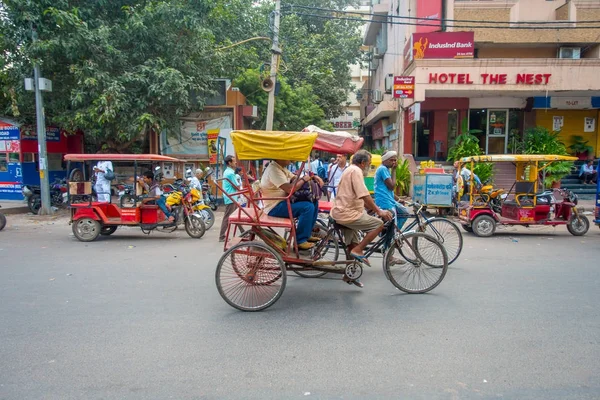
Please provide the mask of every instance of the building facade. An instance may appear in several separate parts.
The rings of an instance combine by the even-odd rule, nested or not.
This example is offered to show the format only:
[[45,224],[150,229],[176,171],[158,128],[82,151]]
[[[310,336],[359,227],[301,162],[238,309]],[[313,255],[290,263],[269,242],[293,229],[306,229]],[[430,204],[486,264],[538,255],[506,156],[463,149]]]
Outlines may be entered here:
[[[514,152],[514,144],[529,127],[542,126],[559,133],[566,145],[571,144],[574,136],[579,136],[593,146],[595,156],[600,155],[600,133],[598,123],[600,104],[600,81],[595,77],[600,68],[600,24],[584,22],[600,20],[600,2],[595,0],[426,0],[413,0],[403,4],[409,8],[398,7],[390,0],[387,7],[390,13],[396,7],[398,14],[388,14],[381,28],[393,33],[394,26],[389,21],[415,21],[422,25],[403,25],[402,51],[386,52],[369,84],[383,93],[383,99],[370,97],[361,108],[366,134],[377,140],[381,135],[381,127],[392,123],[399,128],[398,150],[413,155],[418,159],[445,159],[457,135],[468,130],[478,137],[482,150],[488,155]],[[390,74],[415,77],[413,98],[393,100],[381,77]],[[393,15],[408,18],[389,18]]]

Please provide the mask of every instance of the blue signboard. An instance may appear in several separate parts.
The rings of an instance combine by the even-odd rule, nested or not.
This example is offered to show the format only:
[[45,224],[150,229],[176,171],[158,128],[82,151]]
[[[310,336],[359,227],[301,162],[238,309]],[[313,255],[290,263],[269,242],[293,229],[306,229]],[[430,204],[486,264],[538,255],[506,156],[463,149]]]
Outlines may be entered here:
[[413,184],[413,199],[421,204],[433,206],[452,206],[453,184],[453,177],[449,174],[417,174],[414,175]]
[[5,122],[0,121],[0,140],[19,140],[20,138],[20,131],[18,127],[7,123]]
[[23,198],[21,189],[22,185],[22,170],[21,163],[8,163],[8,171],[0,171],[0,199],[5,200],[22,200]]

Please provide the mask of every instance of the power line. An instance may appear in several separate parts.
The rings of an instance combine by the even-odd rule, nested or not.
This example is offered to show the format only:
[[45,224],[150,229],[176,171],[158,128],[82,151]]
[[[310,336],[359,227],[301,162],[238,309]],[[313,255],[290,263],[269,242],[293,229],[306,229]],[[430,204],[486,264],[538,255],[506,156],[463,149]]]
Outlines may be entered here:
[[[407,22],[391,21],[385,21],[369,19],[344,17],[339,17],[293,12],[285,12],[288,14],[331,20],[355,21],[364,23],[368,22],[385,23],[393,25],[423,26],[440,27],[440,24],[428,24]],[[445,27],[475,29],[496,29],[531,30],[548,30],[581,29],[600,29],[600,26],[587,26],[583,27],[579,26],[574,27],[570,26],[561,27],[557,26],[550,27],[550,26],[523,27],[515,26],[489,26],[467,25],[447,25]]]
[[[453,19],[431,18],[424,18],[407,16],[393,15],[386,15],[385,18],[394,18],[414,20],[420,21],[423,20],[429,21],[450,22],[468,23],[497,24],[526,25],[546,25],[582,23],[586,24],[593,23],[600,23],[600,20],[580,21],[566,21],[562,20],[552,21],[492,21],[470,20]],[[366,13],[354,11],[340,10],[308,6],[296,5],[286,5],[293,13],[293,9],[296,8],[335,13],[355,15],[362,15],[384,17],[380,14]],[[419,23],[420,26],[440,26],[438,25],[424,25]],[[585,27],[584,28],[590,29],[593,27]],[[369,21],[363,19],[360,20]]]

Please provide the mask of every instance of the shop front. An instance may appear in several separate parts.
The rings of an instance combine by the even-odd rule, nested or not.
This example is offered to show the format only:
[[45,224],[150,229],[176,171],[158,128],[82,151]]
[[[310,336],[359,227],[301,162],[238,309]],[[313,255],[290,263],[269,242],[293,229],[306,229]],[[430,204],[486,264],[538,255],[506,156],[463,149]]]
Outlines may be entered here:
[[[415,76],[415,99],[403,101],[404,116],[404,152],[413,154],[416,159],[445,159],[458,134],[467,131],[478,138],[480,147],[485,154],[502,154],[516,152],[516,143],[527,128],[539,125],[554,130],[560,123],[561,136],[568,146],[573,136],[583,136],[594,148],[597,155],[600,142],[597,123],[599,101],[589,95],[590,91],[600,87],[595,78],[595,72],[600,65],[600,60],[578,60],[578,77],[574,79],[570,60],[522,59],[509,60],[505,59],[487,60],[474,59],[470,60],[415,60],[404,74]],[[420,105],[419,115],[410,114],[416,103]],[[576,106],[585,107],[585,110],[575,110]]]
[[67,170],[62,157],[68,153],[83,153],[83,134],[70,135],[56,127],[46,127],[47,159],[39,159],[37,134],[34,126],[21,126],[15,122],[5,119],[0,119],[0,200],[23,200],[21,189],[23,184],[36,185],[40,184],[39,166],[41,161],[47,166],[49,182],[66,178]]

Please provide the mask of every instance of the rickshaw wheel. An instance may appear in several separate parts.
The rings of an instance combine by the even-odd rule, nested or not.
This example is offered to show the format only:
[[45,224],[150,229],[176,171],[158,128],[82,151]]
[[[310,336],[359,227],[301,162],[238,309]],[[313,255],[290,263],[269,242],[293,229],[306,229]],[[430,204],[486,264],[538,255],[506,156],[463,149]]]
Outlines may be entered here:
[[590,224],[588,219],[586,216],[580,215],[581,223],[574,214],[572,215],[568,222],[567,227],[568,231],[575,236],[581,236],[586,234],[589,229]]
[[7,221],[5,216],[3,215],[5,214],[0,213],[0,232],[5,226]]
[[219,261],[215,274],[217,288],[221,296],[230,306],[243,311],[259,311],[267,308],[276,302],[283,292],[286,284],[286,274],[283,260],[277,252],[269,246],[261,242],[242,242],[232,247],[225,252]]
[[100,232],[101,235],[106,236],[112,235],[117,229],[117,226],[113,226],[115,225],[111,226],[102,226]]
[[189,236],[193,238],[198,239],[202,237],[205,233],[206,229],[204,222],[200,216],[194,215],[188,215],[185,219],[185,229]]
[[487,215],[480,215],[474,219],[472,225],[472,229],[474,234],[479,237],[489,237],[493,235],[495,231],[496,227],[496,221],[491,216]]
[[73,222],[72,226],[72,230],[75,237],[79,240],[83,242],[89,242],[93,241],[99,237],[101,231],[101,227],[99,222],[93,219],[89,218],[83,218]]
[[435,238],[423,233],[408,233],[395,240],[383,256],[383,267],[386,276],[396,288],[407,293],[415,294],[428,292],[438,286],[444,278],[448,268],[448,256],[446,250]]
[[[319,253],[318,261],[337,261],[339,258],[339,244],[335,235],[328,239],[326,244],[320,242],[316,244],[315,248],[319,248],[322,244],[324,246]],[[327,274],[327,272],[316,270],[303,270],[305,271],[294,270],[293,272],[299,276],[305,278],[318,278]],[[325,240],[328,238],[325,238],[328,230],[318,223],[317,223],[313,232],[318,228],[319,235]]]

